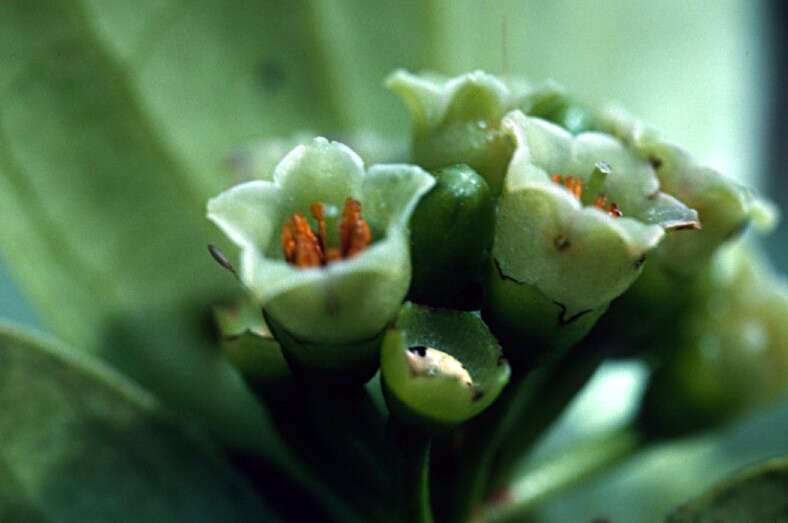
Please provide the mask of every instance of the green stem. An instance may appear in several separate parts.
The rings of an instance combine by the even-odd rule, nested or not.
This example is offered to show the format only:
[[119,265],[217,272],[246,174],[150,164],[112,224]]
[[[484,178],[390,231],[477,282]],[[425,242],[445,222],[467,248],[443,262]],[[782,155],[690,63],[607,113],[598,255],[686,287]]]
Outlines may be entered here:
[[366,390],[362,388],[345,389],[315,388],[295,383],[275,391],[267,390],[265,397],[266,403],[278,427],[291,449],[295,451],[304,464],[320,476],[323,482],[356,507],[369,518],[385,521],[385,510],[377,500],[385,496],[388,486],[386,475],[379,465],[385,452],[384,422],[378,410],[373,404]]
[[429,459],[431,444],[431,437],[419,429],[411,428],[403,425],[391,417],[386,428],[391,451],[390,455],[393,486],[393,497],[394,509],[400,516],[399,520],[405,523],[433,523],[433,518],[430,504],[429,471]]
[[516,424],[509,430],[496,455],[491,474],[491,480],[487,494],[509,484],[530,450],[544,432],[551,426],[577,394],[588,382],[604,360],[605,353],[600,350],[584,351],[581,345],[580,350],[571,352],[568,358],[554,369],[543,383],[536,401],[531,401],[520,409]]
[[604,359],[604,351],[583,345],[567,351],[523,375],[515,376],[491,409],[467,427],[465,453],[460,455],[461,463],[457,478],[458,488],[455,497],[452,521],[464,522],[480,507],[484,499],[491,491],[509,483],[512,473],[531,447],[550,426],[576,394],[585,384]]
[[646,440],[642,434],[632,427],[623,427],[601,435],[551,459],[546,460],[530,469],[525,476],[513,483],[499,499],[504,498],[485,509],[485,521],[504,523],[522,521],[533,508],[547,499],[608,470],[641,449]]

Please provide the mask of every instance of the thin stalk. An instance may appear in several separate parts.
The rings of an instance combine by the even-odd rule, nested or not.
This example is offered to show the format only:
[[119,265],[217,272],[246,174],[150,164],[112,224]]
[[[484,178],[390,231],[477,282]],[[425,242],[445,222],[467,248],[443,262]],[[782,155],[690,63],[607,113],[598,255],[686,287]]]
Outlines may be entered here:
[[431,444],[431,437],[423,431],[403,425],[395,419],[390,418],[386,427],[390,451],[390,467],[393,484],[393,495],[391,500],[394,504],[393,509],[400,516],[398,520],[404,523],[434,523],[430,502],[429,471],[429,460]]
[[514,474],[527,457],[529,452],[544,433],[552,425],[578,393],[588,382],[604,360],[605,351],[573,351],[568,359],[552,372],[541,388],[538,400],[528,403],[519,413],[516,426],[512,427],[497,452],[487,493],[494,492],[511,482]]
[[505,496],[500,496],[497,501],[486,508],[484,520],[496,523],[512,523],[523,520],[534,508],[542,502],[570,488],[602,473],[625,460],[643,447],[646,442],[645,437],[637,430],[631,427],[623,427],[598,436],[552,458],[535,465],[520,479],[516,481],[508,488]]
[[467,453],[460,456],[461,462],[457,483],[461,486],[456,494],[451,521],[464,522],[481,507],[483,499],[510,481],[513,472],[539,437],[548,429],[576,394],[585,384],[604,359],[604,350],[583,345],[567,351],[563,354],[520,376],[513,376],[512,381],[491,409],[467,427]]

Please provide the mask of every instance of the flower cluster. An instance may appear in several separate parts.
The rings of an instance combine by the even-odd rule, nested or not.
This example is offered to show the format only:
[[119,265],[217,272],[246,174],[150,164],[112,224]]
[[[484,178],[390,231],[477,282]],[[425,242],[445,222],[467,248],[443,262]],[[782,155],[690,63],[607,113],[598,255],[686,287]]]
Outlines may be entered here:
[[532,86],[522,82],[507,82],[480,71],[449,78],[396,71],[386,84],[404,99],[413,114],[412,162],[365,167],[360,157],[347,146],[318,137],[293,149],[264,178],[231,188],[208,202],[208,215],[241,250],[239,278],[263,316],[294,376],[304,379],[358,385],[380,368],[390,411],[423,427],[442,428],[464,421],[490,405],[510,377],[508,359],[524,369],[557,351],[567,350],[584,338],[611,303],[633,285],[651,256],[663,269],[690,274],[705,267],[716,249],[751,221],[769,223],[769,209],[752,192],[699,165],[687,152],[664,141],[639,122],[611,111],[593,111],[574,102],[555,84]]

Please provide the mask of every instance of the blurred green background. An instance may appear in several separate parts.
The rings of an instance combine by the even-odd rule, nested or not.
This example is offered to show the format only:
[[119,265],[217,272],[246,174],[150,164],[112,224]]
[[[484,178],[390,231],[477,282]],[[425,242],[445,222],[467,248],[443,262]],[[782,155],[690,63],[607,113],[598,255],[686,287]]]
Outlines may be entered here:
[[[232,148],[303,129],[332,135],[362,126],[396,137],[408,132],[408,112],[380,83],[392,68],[433,69],[449,74],[480,68],[505,75],[523,75],[532,80],[555,79],[582,99],[596,104],[618,102],[724,173],[760,187],[785,209],[788,139],[786,98],[781,88],[786,78],[785,8],[782,2],[712,1],[565,1],[535,2],[450,0],[385,2],[345,1],[250,2],[213,0],[127,3],[86,0],[79,2],[9,2],[0,7],[0,89],[7,94],[0,104],[0,191],[5,192],[0,230],[0,318],[58,335],[101,355],[176,405],[181,398],[120,348],[103,346],[106,336],[149,322],[146,315],[127,321],[127,309],[178,309],[184,294],[205,306],[209,297],[231,283],[216,274],[203,251],[212,231],[203,223],[183,235],[180,225],[203,220],[199,201],[231,183],[223,163]],[[646,521],[745,463],[787,451],[788,407],[781,406],[732,427],[666,449],[654,449],[545,509],[543,517],[559,522],[607,515],[617,521]],[[599,428],[623,422],[631,412],[643,383],[644,369],[630,362],[606,366],[543,443],[544,454]],[[788,229],[783,225],[765,244],[779,270],[788,269]],[[69,257],[80,258],[104,274],[89,291],[73,277]],[[172,183],[188,193],[172,221],[165,210],[179,192],[168,185],[176,170],[183,179]],[[44,237],[53,234],[79,252],[74,257]],[[184,251],[169,252],[171,238],[183,239]],[[11,165],[32,173],[26,186]],[[36,224],[35,213],[46,214],[49,229]],[[134,213],[137,208],[153,217],[141,223]],[[158,194],[142,201],[146,183]],[[115,209],[122,215],[104,224],[103,218]],[[113,280],[113,296],[102,284],[104,277]],[[123,200],[130,187],[140,188],[130,201]],[[95,191],[83,202],[79,189]],[[611,398],[625,398],[626,405],[615,405]],[[87,208],[78,219],[68,213]],[[111,261],[130,258],[121,268]],[[221,409],[206,407],[208,418]],[[150,228],[169,227],[167,235]],[[212,275],[194,287],[189,282]]]

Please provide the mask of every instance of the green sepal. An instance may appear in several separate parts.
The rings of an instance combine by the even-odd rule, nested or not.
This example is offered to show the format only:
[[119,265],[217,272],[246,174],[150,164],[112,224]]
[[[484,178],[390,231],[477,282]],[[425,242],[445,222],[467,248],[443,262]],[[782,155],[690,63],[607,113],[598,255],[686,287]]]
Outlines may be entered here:
[[[394,325],[386,332],[381,350],[381,383],[390,412],[402,423],[419,427],[430,432],[444,432],[480,413],[494,401],[508,381],[511,369],[503,357],[500,346],[479,317],[475,313],[443,309],[438,309],[407,303],[402,308]],[[422,364],[429,349],[436,349],[449,356],[460,364],[472,381],[465,381],[458,376],[429,365],[414,371],[414,364]]]
[[436,184],[420,201],[410,220],[412,279],[409,297],[416,302],[436,306],[464,309],[478,309],[480,297],[480,273],[489,254],[494,232],[495,210],[494,202],[487,182],[467,165],[456,165],[439,170],[434,173]]
[[228,359],[241,373],[246,380],[256,388],[281,385],[290,380],[292,376],[279,344],[274,338],[263,317],[262,311],[255,301],[246,296],[233,304],[214,307],[214,317],[219,334],[220,345]]
[[362,385],[371,379],[377,370],[379,365],[381,342],[383,338],[383,332],[365,340],[345,343],[322,343],[300,340],[284,328],[264,310],[264,317],[272,333],[281,346],[283,356],[293,374],[300,380],[318,386],[323,385],[333,387],[350,388]]
[[503,346],[507,357],[515,365],[529,368],[548,354],[571,347],[584,338],[608,308],[608,302],[591,309],[585,309],[569,315],[565,306],[558,302],[550,300],[534,286],[505,275],[498,264],[493,259],[489,264],[487,275],[485,279],[483,307],[481,313],[484,320]]

